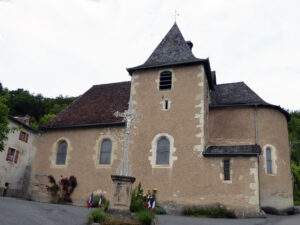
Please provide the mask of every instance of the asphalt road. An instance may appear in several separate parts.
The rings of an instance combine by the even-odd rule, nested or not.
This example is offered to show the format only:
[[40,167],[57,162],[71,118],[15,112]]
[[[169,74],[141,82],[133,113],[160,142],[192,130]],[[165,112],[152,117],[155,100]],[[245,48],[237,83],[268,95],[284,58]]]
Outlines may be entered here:
[[86,224],[86,220],[88,212],[87,208],[65,205],[42,203],[11,198],[6,198],[0,197],[0,224],[3,225],[81,225]]
[[[0,225],[81,225],[86,224],[86,219],[89,211],[87,208],[65,205],[60,205],[27,201],[11,198],[6,198],[0,197]],[[266,218],[242,219],[220,219],[198,218],[178,216],[166,215],[157,217],[159,225],[300,225],[300,214],[296,215],[290,216],[269,216]]]

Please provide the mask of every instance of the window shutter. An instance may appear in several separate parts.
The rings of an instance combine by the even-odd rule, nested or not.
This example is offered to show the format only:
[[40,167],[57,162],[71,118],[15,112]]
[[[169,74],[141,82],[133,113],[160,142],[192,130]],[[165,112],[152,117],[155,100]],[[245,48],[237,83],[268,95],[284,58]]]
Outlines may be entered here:
[[27,143],[28,141],[28,133],[24,132],[25,131],[20,131],[19,136],[19,140],[23,141]]
[[7,152],[6,161],[8,161],[13,162],[14,158],[14,155],[16,150],[12,148],[9,148]]
[[18,161],[19,155],[19,151],[17,151],[15,152],[14,163],[17,163]]

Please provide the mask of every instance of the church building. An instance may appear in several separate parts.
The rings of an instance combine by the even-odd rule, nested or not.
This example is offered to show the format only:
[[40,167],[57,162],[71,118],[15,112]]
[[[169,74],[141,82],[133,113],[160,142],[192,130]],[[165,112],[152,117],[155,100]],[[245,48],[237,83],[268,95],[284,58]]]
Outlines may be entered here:
[[47,181],[46,177],[51,174],[56,178],[73,175],[77,178],[78,185],[72,196],[74,203],[84,205],[92,191],[101,190],[105,192],[108,199],[112,199],[114,190],[111,175],[116,174],[122,160],[126,123],[116,112],[124,112],[130,105],[135,114],[135,118],[132,122],[128,144],[128,156],[130,175],[136,178],[135,185],[140,182],[145,190],[157,189],[157,201],[167,209],[179,209],[183,206],[221,204],[241,214],[254,214],[259,212],[262,207],[272,207],[282,210],[293,206],[293,195],[287,123],[289,116],[288,112],[276,105],[267,103],[243,82],[218,84],[215,72],[211,70],[209,59],[196,58],[192,53],[193,43],[184,39],[176,22],[143,65],[127,69],[131,78],[130,82],[95,85],[77,99],[46,126],[36,142],[36,156],[32,166],[31,195],[34,200],[49,201],[49,195],[42,189],[40,184]]

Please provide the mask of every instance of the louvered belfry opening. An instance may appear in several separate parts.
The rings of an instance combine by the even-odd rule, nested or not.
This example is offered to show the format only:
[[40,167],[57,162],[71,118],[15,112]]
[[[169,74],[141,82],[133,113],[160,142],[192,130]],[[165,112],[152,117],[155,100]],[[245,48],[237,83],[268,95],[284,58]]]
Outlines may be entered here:
[[172,86],[172,73],[169,71],[164,71],[160,73],[160,78],[159,89],[162,90],[170,90]]

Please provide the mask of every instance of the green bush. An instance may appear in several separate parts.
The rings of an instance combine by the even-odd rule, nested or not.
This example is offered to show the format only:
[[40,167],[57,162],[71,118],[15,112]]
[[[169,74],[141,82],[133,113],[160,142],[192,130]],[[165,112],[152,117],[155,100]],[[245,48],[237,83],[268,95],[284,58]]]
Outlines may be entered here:
[[151,225],[153,220],[154,220],[154,215],[151,211],[144,209],[145,210],[141,210],[136,213],[136,216],[138,220],[139,220],[142,225]]
[[139,185],[135,188],[133,190],[131,196],[130,211],[133,212],[137,212],[145,209],[144,206],[145,199],[144,198],[143,194],[143,190],[141,186],[141,183],[139,183]]
[[205,217],[214,218],[234,218],[236,217],[234,213],[231,211],[222,206],[204,207],[198,207],[194,206],[196,207],[187,207],[183,209],[183,214],[187,216]]
[[106,213],[108,211],[110,203],[108,199],[104,198],[103,197],[101,207]]
[[97,209],[94,209],[89,213],[88,218],[88,224],[97,223],[102,223],[108,219],[108,215],[101,209],[99,208],[95,208]]
[[91,202],[92,202],[92,207],[95,208],[99,207],[100,195],[94,195]]
[[[102,197],[98,194],[94,194],[92,198],[92,202],[91,207],[94,208],[100,208],[104,210],[104,212],[107,212],[109,208],[110,203],[108,199],[106,199],[102,194]],[[101,197],[102,199],[100,206],[99,203]]]
[[167,214],[166,210],[162,207],[158,205],[155,207],[155,213],[159,215],[163,215]]

